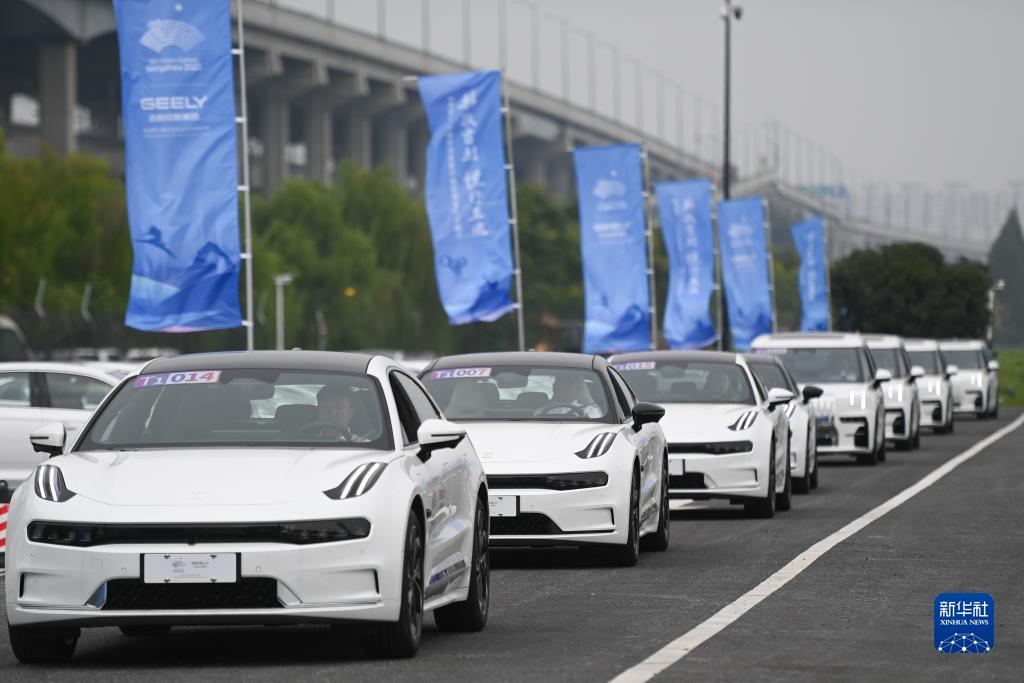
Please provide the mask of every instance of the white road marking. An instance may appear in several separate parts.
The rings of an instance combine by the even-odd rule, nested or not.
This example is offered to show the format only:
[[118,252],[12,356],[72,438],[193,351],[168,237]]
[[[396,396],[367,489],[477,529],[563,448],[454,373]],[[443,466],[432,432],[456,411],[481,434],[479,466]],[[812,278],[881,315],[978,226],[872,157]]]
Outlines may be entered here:
[[757,586],[700,624],[668,644],[641,662],[613,678],[611,683],[638,683],[647,681],[676,663],[696,648],[726,628],[762,601],[781,588],[834,547],[931,486],[962,464],[980,453],[990,446],[1024,425],[1024,414],[934,470],[917,482],[832,534],[813,545]]

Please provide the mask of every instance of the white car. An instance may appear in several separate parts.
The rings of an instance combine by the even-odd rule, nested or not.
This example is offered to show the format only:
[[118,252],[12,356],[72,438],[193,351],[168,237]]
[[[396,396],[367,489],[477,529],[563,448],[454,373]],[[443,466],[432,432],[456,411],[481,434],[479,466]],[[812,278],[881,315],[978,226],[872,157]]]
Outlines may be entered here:
[[815,416],[809,403],[823,394],[822,389],[812,385],[805,386],[801,391],[785,366],[778,357],[772,354],[751,353],[744,356],[748,365],[762,385],[769,390],[777,388],[791,392],[795,397],[785,408],[785,414],[788,419],[792,436],[790,442],[790,471],[793,482],[793,492],[805,494],[818,487],[818,473],[816,448],[817,441]]
[[883,386],[886,438],[894,443],[898,449],[910,450],[920,448],[921,406],[917,381],[925,376],[925,370],[920,366],[912,365],[900,337],[891,335],[864,335],[865,340],[876,368],[889,371],[891,377]]
[[951,378],[957,374],[958,368],[954,365],[946,365],[936,340],[916,339],[905,339],[904,344],[912,365],[922,367],[925,375],[917,380],[921,406],[921,426],[930,428],[936,433],[952,433],[954,429],[953,394]]
[[477,446],[490,488],[491,536],[494,546],[596,546],[618,566],[636,565],[640,550],[666,550],[669,544],[670,523],[666,442],[658,422],[665,412],[661,407],[638,402],[620,375],[600,356],[539,352],[444,356],[428,366],[421,378],[449,419],[465,428]]
[[641,400],[655,402],[666,409],[662,425],[668,440],[671,497],[701,500],[717,498],[744,505],[746,514],[758,517],[772,517],[776,510],[789,510],[791,506],[790,431],[784,407],[795,395],[784,389],[766,390],[752,373],[741,354],[694,351],[661,351],[615,355],[611,360]]
[[264,351],[183,356],[152,361],[139,376],[126,379],[104,402],[65,455],[61,424],[37,430],[31,437],[36,448],[53,454],[15,494],[9,519],[6,600],[11,646],[21,662],[56,662],[72,656],[82,627],[118,626],[127,635],[163,635],[174,625],[368,622],[374,626],[373,653],[384,656],[412,656],[419,646],[424,612],[431,609],[440,630],[479,630],[485,625],[489,601],[487,485],[479,460],[463,428],[445,421],[421,384],[391,359],[366,355],[302,351]]
[[32,431],[48,423],[60,422],[69,434],[76,435],[95,409],[121,378],[99,369],[65,363],[29,362],[0,363],[0,503],[7,501],[6,490],[12,491],[25,480],[45,457],[34,451],[28,439]]
[[980,418],[998,418],[998,375],[999,363],[994,359],[988,345],[982,340],[941,340],[938,346],[946,364],[957,366],[958,372],[951,378],[953,390],[954,412],[958,414],[972,414]]
[[817,423],[817,456],[852,455],[862,464],[873,465],[885,460],[886,451],[884,410],[882,385],[892,377],[888,371],[876,368],[863,338],[856,334],[834,333],[781,333],[759,336],[752,344],[752,351],[777,354],[800,387],[813,385],[822,389],[823,395],[811,402]]

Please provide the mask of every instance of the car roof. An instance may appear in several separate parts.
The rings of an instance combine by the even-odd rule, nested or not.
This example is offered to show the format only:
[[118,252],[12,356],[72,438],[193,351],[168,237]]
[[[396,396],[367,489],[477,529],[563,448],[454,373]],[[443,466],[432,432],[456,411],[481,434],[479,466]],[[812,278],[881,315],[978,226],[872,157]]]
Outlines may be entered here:
[[494,352],[452,355],[439,357],[424,369],[427,370],[482,366],[514,366],[595,369],[603,366],[608,363],[600,356],[585,354],[557,352],[529,352]]
[[323,351],[290,350],[262,350],[189,354],[155,359],[146,364],[140,374],[201,370],[258,369],[278,369],[347,372],[365,374],[370,363],[374,356],[367,354]]
[[793,333],[777,333],[760,335],[753,341],[752,348],[759,348],[783,347],[788,348],[851,348],[864,347],[865,343],[863,338],[860,334],[850,333],[822,332],[795,332]]
[[936,340],[932,339],[904,338],[904,347],[909,351],[925,351],[936,350],[940,347]]
[[683,350],[661,350],[657,351],[634,352],[617,354],[608,359],[612,363],[635,361],[654,360],[693,362],[715,362],[736,364],[739,357],[738,353],[718,351]]
[[879,335],[872,334],[862,336],[869,347],[870,348],[876,348],[880,349],[891,348],[898,348],[903,345],[902,339],[898,336],[894,335]]
[[983,340],[961,340],[953,339],[951,340],[940,340],[939,345],[940,349],[947,350],[982,350],[988,346]]
[[0,362],[0,372],[51,372],[77,374],[104,380],[116,384],[120,381],[119,377],[112,375],[104,369],[84,364],[53,361],[14,361],[12,362]]

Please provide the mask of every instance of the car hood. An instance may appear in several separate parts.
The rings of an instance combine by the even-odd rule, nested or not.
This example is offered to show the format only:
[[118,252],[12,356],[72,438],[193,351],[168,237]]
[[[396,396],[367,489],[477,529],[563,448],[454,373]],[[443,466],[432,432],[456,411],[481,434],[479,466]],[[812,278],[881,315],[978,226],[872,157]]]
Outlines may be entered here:
[[[622,425],[601,423],[482,422],[476,423],[465,422],[460,424],[466,428],[486,471],[491,471],[491,465],[506,465],[561,460],[587,447],[597,435],[605,433],[617,433],[623,429]],[[573,463],[576,458],[563,461]]]
[[395,452],[354,449],[273,449],[251,448],[200,449],[179,449],[126,451],[89,451],[62,456],[48,461],[60,466],[67,487],[79,495],[108,505],[197,507],[202,506],[270,505],[289,502],[336,486],[358,465],[364,462],[388,462],[396,457]]
[[[746,414],[757,410],[757,406],[732,404],[697,404],[667,403],[662,405],[667,412],[660,422],[669,443],[674,443],[712,440],[717,441],[730,441],[740,439],[745,430],[734,430],[728,428],[735,424]],[[754,426],[751,421],[748,426]]]

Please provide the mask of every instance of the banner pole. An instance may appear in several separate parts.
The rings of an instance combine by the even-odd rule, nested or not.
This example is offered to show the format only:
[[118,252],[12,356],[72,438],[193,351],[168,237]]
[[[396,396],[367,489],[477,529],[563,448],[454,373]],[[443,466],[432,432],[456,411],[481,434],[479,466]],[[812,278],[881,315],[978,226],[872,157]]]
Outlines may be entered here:
[[720,229],[718,213],[718,204],[714,199],[717,189],[712,182],[712,205],[711,210],[713,245],[716,286],[716,312],[718,337],[716,347],[718,351],[724,350],[725,331],[723,325],[724,321],[723,306],[724,289],[723,285],[719,235]]
[[827,328],[830,333],[833,329],[831,302],[831,266],[830,261],[828,231],[829,227],[827,219],[822,219],[823,228],[822,232],[823,236],[823,249],[825,262],[826,276],[826,294],[827,316]]
[[504,120],[506,153],[507,161],[506,166],[507,182],[509,190],[509,221],[512,233],[514,258],[514,269],[516,293],[517,327],[517,333],[518,351],[526,351],[525,338],[524,309],[522,287],[522,274],[520,248],[516,182],[514,171],[514,162],[511,125],[509,90],[506,81],[505,72],[502,71],[503,116]]
[[248,138],[247,96],[243,6],[242,0],[235,0],[238,37],[238,49],[233,51],[239,58],[240,115],[235,122],[241,124],[242,168],[242,184],[238,189],[243,194],[244,230],[244,252],[242,256],[245,263],[246,317],[242,324],[246,329],[246,348],[250,351],[254,350],[253,276],[253,266],[251,216],[251,195]]
[[651,340],[650,345],[652,350],[657,350],[658,344],[657,308],[654,253],[654,241],[653,234],[654,230],[650,176],[648,152],[646,144],[641,144],[641,157],[643,165],[644,190],[643,195],[645,207],[646,234],[647,242],[649,301]]
[[762,208],[764,215],[764,221],[765,239],[768,263],[768,267],[770,278],[769,283],[771,300],[772,318],[772,332],[776,333],[778,328],[775,289],[775,285],[774,262],[772,248],[771,230],[767,199],[762,199]]

